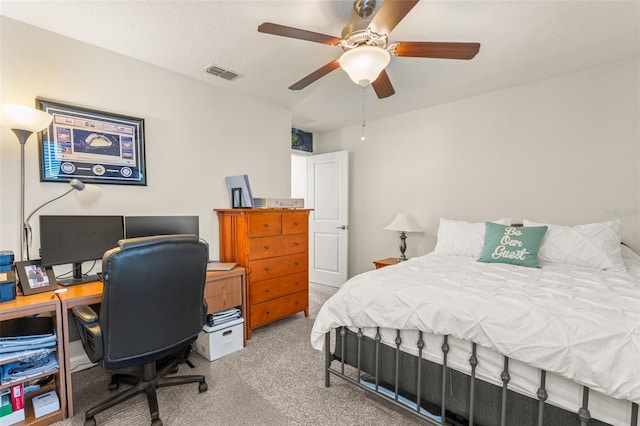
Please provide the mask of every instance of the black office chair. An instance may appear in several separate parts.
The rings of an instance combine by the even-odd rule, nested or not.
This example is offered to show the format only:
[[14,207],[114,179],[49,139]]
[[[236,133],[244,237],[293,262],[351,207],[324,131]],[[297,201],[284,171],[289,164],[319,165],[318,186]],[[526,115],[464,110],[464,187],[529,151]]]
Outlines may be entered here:
[[110,390],[117,389],[120,381],[134,386],[114,396],[86,411],[85,426],[96,425],[95,415],[140,393],[146,392],[153,426],[161,426],[156,391],[157,387],[199,382],[199,392],[204,392],[208,389],[203,375],[179,376],[166,376],[177,371],[177,364],[184,361],[184,357],[171,358],[177,354],[188,353],[190,344],[196,339],[206,320],[207,307],[203,297],[208,251],[207,245],[192,235],[172,235],[129,239],[120,241],[117,248],[111,249],[104,254],[102,267],[104,284],[103,298],[99,317],[89,306],[79,306],[72,309],[84,348],[92,362],[100,362],[104,369],[112,370],[141,365],[141,375],[113,374],[109,386]]

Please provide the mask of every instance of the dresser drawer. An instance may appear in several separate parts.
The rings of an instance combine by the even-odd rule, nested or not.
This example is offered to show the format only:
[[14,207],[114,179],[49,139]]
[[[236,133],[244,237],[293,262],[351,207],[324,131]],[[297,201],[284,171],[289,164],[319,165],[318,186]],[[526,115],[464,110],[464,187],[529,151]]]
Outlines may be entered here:
[[287,214],[282,216],[282,234],[287,234],[308,233],[308,212],[300,212],[298,213],[293,213]]
[[279,256],[283,254],[283,246],[284,242],[282,236],[278,235],[279,236],[272,236],[253,238],[249,238],[249,259],[253,260]]
[[249,304],[252,305],[260,303],[289,294],[308,289],[308,279],[307,272],[302,272],[277,278],[253,282],[250,285],[250,299]]
[[240,276],[230,277],[222,280],[210,279],[208,275],[204,290],[204,297],[208,305],[208,309],[207,313],[212,313],[242,305],[242,277]]
[[289,255],[265,259],[249,261],[249,273],[250,281],[252,282],[279,277],[299,272],[303,272],[307,271],[308,261],[308,253],[302,253]]
[[296,253],[306,252],[308,244],[308,234],[292,234],[294,235],[275,236],[252,238],[249,239],[249,259],[260,259]]
[[306,233],[299,234],[283,235],[283,254],[308,253],[308,233],[304,232]]
[[305,290],[300,292],[255,305],[251,306],[251,328],[255,328],[273,321],[307,309],[308,305],[308,291]]
[[248,236],[250,237],[276,235],[280,235],[282,230],[282,217],[280,213],[261,213],[248,215]]

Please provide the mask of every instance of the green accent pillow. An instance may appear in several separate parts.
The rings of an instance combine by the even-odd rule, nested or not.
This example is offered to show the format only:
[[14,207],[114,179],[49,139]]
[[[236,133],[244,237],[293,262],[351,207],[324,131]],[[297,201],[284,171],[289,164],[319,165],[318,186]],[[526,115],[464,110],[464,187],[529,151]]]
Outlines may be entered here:
[[548,228],[547,226],[525,227],[517,227],[501,225],[490,222],[485,222],[486,230],[485,239],[485,243],[478,261],[492,263],[504,263],[536,268],[538,265],[538,255],[542,240]]

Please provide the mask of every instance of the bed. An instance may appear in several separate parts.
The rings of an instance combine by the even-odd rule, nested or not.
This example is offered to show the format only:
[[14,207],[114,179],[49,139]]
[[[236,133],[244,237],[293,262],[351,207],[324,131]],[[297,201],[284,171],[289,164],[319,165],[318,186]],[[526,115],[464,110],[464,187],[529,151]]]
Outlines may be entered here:
[[[442,219],[435,252],[394,265],[360,274],[350,279],[320,309],[311,334],[312,347],[325,351],[325,384],[328,388],[331,376],[338,377],[377,394],[433,424],[524,425],[638,425],[638,405],[640,401],[640,256],[621,244],[619,221],[568,227],[525,221],[522,230],[545,227],[539,242],[535,254],[534,268],[511,263],[478,261],[484,254],[501,252],[489,246],[490,224],[447,221]],[[522,246],[503,236],[498,241],[522,250]],[[506,234],[512,227],[504,223],[497,230]]]

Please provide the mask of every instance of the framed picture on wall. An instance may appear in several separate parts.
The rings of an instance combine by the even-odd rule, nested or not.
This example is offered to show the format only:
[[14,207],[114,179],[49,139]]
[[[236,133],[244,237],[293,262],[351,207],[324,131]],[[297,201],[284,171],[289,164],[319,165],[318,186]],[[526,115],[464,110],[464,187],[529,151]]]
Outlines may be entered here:
[[42,266],[40,260],[30,260],[28,261],[15,262],[15,268],[18,275],[21,288],[24,295],[27,295],[55,290],[57,287],[57,282],[52,268]]
[[54,182],[67,182],[75,178],[87,183],[134,185],[146,185],[145,147],[144,132],[144,119],[79,107],[45,99],[36,98],[37,107],[53,116],[52,124],[39,135],[40,173],[41,181]]
[[291,128],[291,148],[295,150],[302,151],[309,153],[313,153],[313,134],[296,128]]

